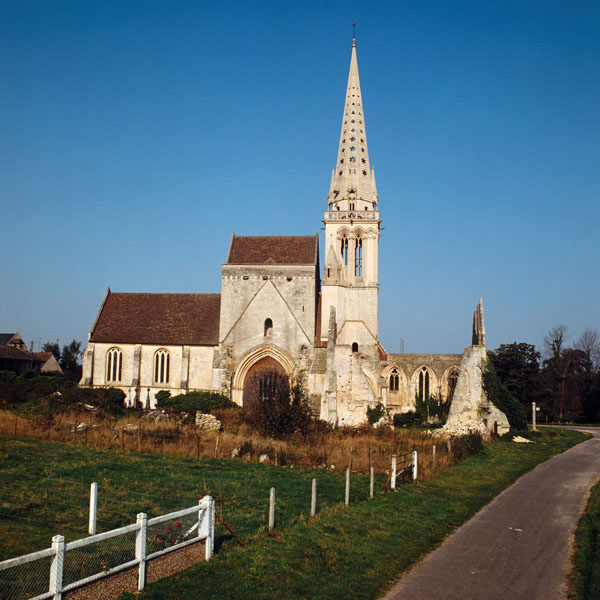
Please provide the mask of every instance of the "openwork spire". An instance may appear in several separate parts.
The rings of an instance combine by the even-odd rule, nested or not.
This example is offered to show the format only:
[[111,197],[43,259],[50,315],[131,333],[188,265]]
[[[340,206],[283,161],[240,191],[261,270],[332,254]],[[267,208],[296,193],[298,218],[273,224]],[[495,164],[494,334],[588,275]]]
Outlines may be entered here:
[[353,39],[349,74],[337,161],[332,178],[328,200],[332,207],[342,210],[351,210],[350,205],[353,204],[352,210],[375,209],[377,202],[377,195],[374,174],[371,169],[369,161],[364,114],[357,62],[356,45],[357,40]]

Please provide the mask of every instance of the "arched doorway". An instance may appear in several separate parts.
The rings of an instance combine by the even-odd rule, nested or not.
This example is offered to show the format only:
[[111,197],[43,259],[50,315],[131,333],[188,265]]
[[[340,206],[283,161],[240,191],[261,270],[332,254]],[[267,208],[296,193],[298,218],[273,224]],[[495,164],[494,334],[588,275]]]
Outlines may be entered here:
[[243,405],[247,405],[261,397],[275,386],[281,385],[285,385],[289,387],[289,378],[284,368],[277,360],[270,356],[266,356],[252,365],[245,376],[243,386]]

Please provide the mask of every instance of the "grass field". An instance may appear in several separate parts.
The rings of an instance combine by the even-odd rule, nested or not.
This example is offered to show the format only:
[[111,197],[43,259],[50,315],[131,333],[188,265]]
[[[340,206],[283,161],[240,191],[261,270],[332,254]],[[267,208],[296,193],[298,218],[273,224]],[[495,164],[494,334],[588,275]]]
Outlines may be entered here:
[[[312,477],[318,480],[318,511],[344,501],[345,476],[319,469],[279,467],[228,460],[181,458],[165,455],[90,449],[82,446],[25,438],[0,437],[0,560],[50,547],[52,535],[63,534],[67,541],[87,536],[90,482],[99,483],[98,506],[98,532],[135,522],[136,513],[145,512],[151,517],[194,505],[204,494],[215,497],[217,511],[221,517],[244,542],[267,526],[270,487],[276,487],[276,524],[280,528],[309,513]],[[351,503],[367,500],[369,491],[368,476],[354,473],[351,482]],[[217,551],[231,543],[231,536],[219,525],[216,542]],[[376,488],[382,489],[387,476],[383,473],[376,476]]]
[[[60,532],[69,540],[87,535],[89,483],[99,482],[99,532],[134,521],[136,512],[144,511],[153,516],[191,505],[207,493],[215,497],[217,511],[247,545],[241,549],[222,526],[217,526],[216,555],[214,559],[149,587],[142,597],[148,599],[245,598],[375,598],[402,571],[410,567],[508,485],[538,463],[584,439],[577,431],[550,431],[529,435],[538,443],[525,445],[502,440],[428,480],[404,486],[396,493],[382,494],[386,474],[378,475],[376,499],[368,502],[368,477],[353,473],[350,509],[343,506],[344,475],[321,469],[279,467],[226,460],[197,459],[92,449],[82,446],[0,435],[0,559],[48,547],[52,536]],[[277,487],[276,530],[270,535],[266,529],[270,486]],[[316,518],[309,518],[311,478],[318,478],[319,512]]]
[[575,535],[576,543],[576,548],[574,556],[574,570],[572,576],[573,591],[569,596],[574,600],[597,600],[600,596],[600,482],[593,487],[584,513],[581,518]]
[[145,600],[195,600],[199,598],[243,598],[262,599],[317,598],[321,600],[337,600],[341,598],[372,599],[379,597],[403,571],[408,569],[521,475],[552,456],[585,439],[583,434],[573,431],[550,431],[529,435],[536,444],[515,444],[506,439],[490,444],[485,450],[438,474],[435,478],[402,487],[400,491],[357,504],[348,510],[340,506],[315,519],[297,521],[278,534],[258,536],[251,547],[233,549],[178,575],[160,581],[148,587],[141,597]]

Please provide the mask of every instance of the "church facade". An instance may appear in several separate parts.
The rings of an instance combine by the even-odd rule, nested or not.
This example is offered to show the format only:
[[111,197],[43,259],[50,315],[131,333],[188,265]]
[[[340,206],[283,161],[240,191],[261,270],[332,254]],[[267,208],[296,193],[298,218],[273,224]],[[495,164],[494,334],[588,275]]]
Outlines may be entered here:
[[[156,392],[167,389],[173,395],[195,390],[221,391],[241,406],[273,371],[293,382],[301,380],[313,412],[322,419],[341,425],[365,422],[367,408],[381,402],[391,413],[412,411],[416,395],[449,398],[459,389],[468,405],[470,394],[482,394],[470,379],[481,379],[472,365],[466,363],[464,354],[388,354],[379,341],[378,312],[378,249],[381,232],[381,220],[375,177],[369,158],[355,44],[353,40],[348,81],[336,165],[333,171],[324,215],[324,261],[321,275],[318,236],[232,236],[227,258],[222,266],[221,294],[156,294],[107,292],[91,330],[83,359],[82,386],[122,388],[129,406],[154,407]],[[480,326],[472,344],[485,350],[483,331],[483,309],[480,302]]]

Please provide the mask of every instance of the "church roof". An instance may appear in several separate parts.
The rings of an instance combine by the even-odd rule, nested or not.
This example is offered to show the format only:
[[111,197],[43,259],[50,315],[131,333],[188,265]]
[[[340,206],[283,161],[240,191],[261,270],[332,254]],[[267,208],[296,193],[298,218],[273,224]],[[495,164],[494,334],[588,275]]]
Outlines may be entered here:
[[91,334],[90,342],[151,344],[166,345],[218,345],[220,309],[220,294],[112,293],[109,289]]
[[318,263],[318,236],[237,236],[233,234],[227,264],[308,264],[312,265]]

